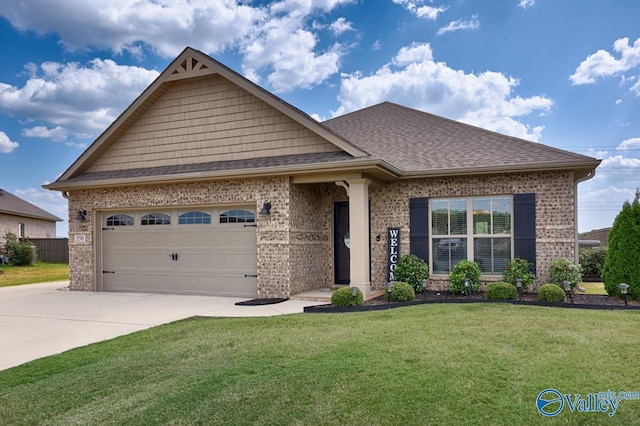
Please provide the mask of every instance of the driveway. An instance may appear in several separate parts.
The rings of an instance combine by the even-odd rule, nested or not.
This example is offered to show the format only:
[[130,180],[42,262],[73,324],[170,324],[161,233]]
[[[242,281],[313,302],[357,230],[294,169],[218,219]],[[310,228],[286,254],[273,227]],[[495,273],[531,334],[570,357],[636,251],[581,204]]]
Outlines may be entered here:
[[236,302],[249,299],[221,297],[137,293],[91,292],[67,291],[68,281],[62,282],[16,286],[0,288],[0,371],[35,359],[63,352],[70,349],[109,339],[159,325],[194,316],[235,317],[269,316],[303,312],[303,307],[319,304],[315,302],[290,300],[279,304],[256,306],[235,306]]

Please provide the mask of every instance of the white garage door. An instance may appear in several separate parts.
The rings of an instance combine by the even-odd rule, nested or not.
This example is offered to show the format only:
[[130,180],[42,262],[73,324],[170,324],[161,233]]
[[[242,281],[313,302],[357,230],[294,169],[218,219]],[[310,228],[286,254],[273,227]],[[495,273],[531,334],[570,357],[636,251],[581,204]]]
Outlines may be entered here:
[[102,214],[102,289],[106,291],[157,292],[169,293],[248,297],[257,297],[257,250],[255,214],[253,210],[245,208],[212,209],[162,210],[150,212],[106,212]]

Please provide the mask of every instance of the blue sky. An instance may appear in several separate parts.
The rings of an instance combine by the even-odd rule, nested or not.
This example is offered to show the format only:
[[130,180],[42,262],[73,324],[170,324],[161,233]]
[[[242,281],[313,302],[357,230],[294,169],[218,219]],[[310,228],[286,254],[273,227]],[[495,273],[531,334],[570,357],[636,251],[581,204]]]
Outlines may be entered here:
[[[507,134],[603,159],[595,178],[579,185],[579,231],[610,227],[624,200],[632,200],[640,181],[640,4],[637,0],[452,0],[284,0],[280,1],[172,0],[0,0],[0,180],[0,187],[66,219],[66,202],[59,193],[41,189],[41,185],[55,180],[187,45],[205,52],[309,114],[321,120],[387,100]],[[66,237],[67,223],[60,223],[56,233]]]

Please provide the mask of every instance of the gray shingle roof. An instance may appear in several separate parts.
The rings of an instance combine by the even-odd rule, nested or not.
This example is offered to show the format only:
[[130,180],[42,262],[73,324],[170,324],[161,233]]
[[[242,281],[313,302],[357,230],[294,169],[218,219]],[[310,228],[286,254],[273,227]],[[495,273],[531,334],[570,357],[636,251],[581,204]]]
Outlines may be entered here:
[[513,137],[508,136],[388,102],[379,104],[323,122],[323,125],[375,158],[383,160],[405,172],[434,172],[450,170],[479,169],[490,169],[498,166],[505,167],[522,168],[538,165],[562,165],[577,167],[595,167],[600,162],[593,158]]
[[62,219],[49,213],[46,211],[4,190],[0,189],[0,213],[8,214],[12,215],[52,221],[62,221]]
[[86,173],[64,181],[68,183],[91,182],[108,180],[166,176],[178,176],[183,174],[213,172],[240,170],[262,169],[272,167],[292,166],[314,164],[342,162],[355,159],[346,152],[335,151],[337,152],[280,156],[203,163],[154,167]]

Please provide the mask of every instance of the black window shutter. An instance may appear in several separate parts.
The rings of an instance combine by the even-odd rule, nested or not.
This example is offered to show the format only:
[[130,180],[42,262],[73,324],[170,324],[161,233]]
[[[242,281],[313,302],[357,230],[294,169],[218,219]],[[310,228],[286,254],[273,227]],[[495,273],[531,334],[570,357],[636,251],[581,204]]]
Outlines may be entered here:
[[536,260],[536,224],[535,193],[527,193],[525,194],[514,194],[514,258],[520,258],[525,259],[533,265],[533,272],[535,272]]
[[428,205],[428,198],[410,198],[409,202],[410,218],[410,253],[415,255],[427,262],[429,262],[429,235],[428,220],[429,216]]

